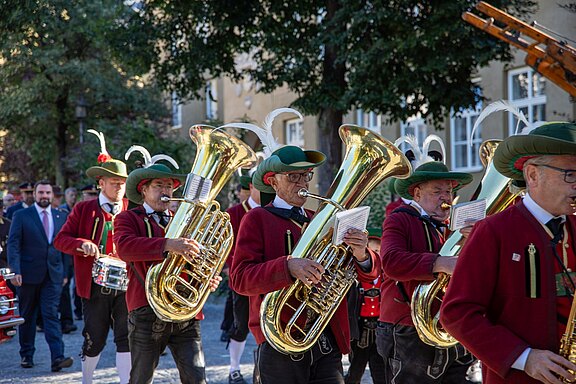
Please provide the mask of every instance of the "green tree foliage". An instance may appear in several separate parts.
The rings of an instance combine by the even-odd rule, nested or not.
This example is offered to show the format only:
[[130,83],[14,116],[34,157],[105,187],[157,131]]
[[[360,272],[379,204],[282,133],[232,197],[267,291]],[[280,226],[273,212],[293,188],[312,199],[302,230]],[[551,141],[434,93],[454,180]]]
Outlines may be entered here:
[[[176,134],[168,135],[163,133],[170,122],[160,89],[141,76],[149,70],[135,58],[128,61],[131,52],[138,48],[145,32],[127,31],[125,21],[134,11],[121,2],[110,0],[82,1],[71,0],[51,1],[18,1],[2,0],[0,4],[0,28],[2,35],[0,42],[0,128],[6,134],[0,139],[2,162],[0,169],[13,185],[20,180],[33,180],[48,178],[63,186],[87,183],[84,171],[95,163],[100,149],[98,139],[85,131],[88,127],[105,133],[108,151],[113,157],[122,159],[129,146],[133,144],[144,145],[153,154],[161,152],[189,162],[186,152],[192,152],[192,145],[175,141]],[[75,111],[79,99],[85,100],[87,110],[83,135],[84,144],[80,144],[79,122],[76,117]]]
[[[236,79],[241,75],[234,67],[234,56],[241,53],[249,54],[257,64],[247,73],[262,85],[261,91],[268,92],[285,85],[298,96],[293,105],[306,113],[319,115],[320,149],[328,155],[327,168],[336,171],[343,151],[336,129],[342,122],[342,116],[354,107],[387,115],[393,120],[401,120],[420,112],[424,118],[437,118],[433,121],[438,126],[451,108],[457,110],[475,105],[480,97],[471,81],[471,76],[477,67],[486,65],[491,60],[510,60],[509,47],[460,20],[462,12],[471,9],[475,0],[434,1],[326,0],[322,1],[296,0],[291,1],[251,0],[172,1],[148,0],[131,21],[129,29],[150,31],[149,42],[153,50],[144,50],[141,55],[135,54],[139,62],[152,65],[156,76],[163,86],[176,91],[182,97],[199,97],[207,72],[212,76],[228,75]],[[517,14],[531,9],[535,3],[529,0],[491,1],[491,3]],[[325,191],[333,175],[326,171],[320,181],[321,190]]]

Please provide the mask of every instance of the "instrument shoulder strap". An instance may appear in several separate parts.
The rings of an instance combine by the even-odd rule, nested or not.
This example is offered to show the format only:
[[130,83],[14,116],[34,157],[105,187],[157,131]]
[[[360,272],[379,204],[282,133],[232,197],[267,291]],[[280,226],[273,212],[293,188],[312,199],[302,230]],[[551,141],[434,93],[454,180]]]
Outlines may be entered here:
[[[146,234],[148,238],[153,238],[153,231],[150,223],[150,219],[146,213],[143,207],[138,207],[131,210],[139,216],[143,216],[143,220],[145,224],[146,230]],[[130,262],[129,265],[137,279],[141,284],[145,290],[145,282],[142,276],[138,272],[135,266],[134,262]]]

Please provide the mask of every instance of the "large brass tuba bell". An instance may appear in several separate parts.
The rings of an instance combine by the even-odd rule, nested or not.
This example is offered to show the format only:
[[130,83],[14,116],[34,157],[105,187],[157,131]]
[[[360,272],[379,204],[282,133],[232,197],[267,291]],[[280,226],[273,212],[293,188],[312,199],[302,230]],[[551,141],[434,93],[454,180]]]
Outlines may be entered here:
[[305,257],[320,263],[325,269],[322,281],[310,289],[299,281],[286,288],[266,295],[261,305],[260,315],[261,327],[268,342],[278,351],[289,354],[297,354],[309,349],[318,339],[354,281],[356,276],[353,259],[347,247],[341,245],[337,246],[332,244],[332,220],[339,206],[346,209],[354,208],[384,179],[391,176],[403,178],[409,176],[411,169],[409,161],[393,144],[367,129],[351,125],[344,125],[339,129],[340,136],[346,147],[346,155],[328,193],[328,202],[322,203],[314,217],[305,230],[292,253],[292,258]]
[[[457,340],[444,330],[439,322],[439,308],[451,276],[441,272],[433,282],[421,284],[414,291],[411,303],[411,316],[420,339],[425,343],[437,347],[449,347],[457,344]],[[480,157],[487,171],[471,200],[487,199],[486,214],[490,215],[500,212],[512,204],[518,194],[510,190],[510,179],[499,173],[492,164],[492,158],[495,150],[501,140],[487,140],[480,146]],[[460,251],[463,239],[460,231],[455,231],[447,240],[439,252],[440,256],[457,256]]]
[[252,166],[256,160],[256,155],[248,145],[238,139],[212,127],[195,125],[189,129],[190,136],[197,146],[197,153],[183,193],[184,200],[180,205],[166,232],[165,238],[187,238],[194,239],[201,245],[202,251],[192,265],[180,255],[170,251],[163,262],[150,268],[146,277],[146,296],[156,315],[163,321],[180,322],[192,319],[200,312],[210,292],[209,287],[210,280],[219,274],[229,254],[233,240],[233,233],[229,215],[220,211],[220,205],[214,199],[234,172],[239,168]]

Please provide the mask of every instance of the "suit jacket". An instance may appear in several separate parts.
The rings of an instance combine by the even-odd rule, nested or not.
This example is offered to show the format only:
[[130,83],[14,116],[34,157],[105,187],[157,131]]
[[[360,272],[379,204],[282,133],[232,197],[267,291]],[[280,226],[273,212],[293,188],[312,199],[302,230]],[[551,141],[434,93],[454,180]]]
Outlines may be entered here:
[[[91,200],[77,203],[68,217],[66,223],[55,239],[55,247],[61,251],[74,257],[74,268],[76,280],[76,291],[79,296],[88,299],[90,298],[92,277],[92,268],[94,261],[94,257],[86,257],[83,251],[78,251],[84,242],[90,241],[99,246],[101,242],[102,238],[105,220],[104,212],[100,206],[98,198]],[[123,210],[127,209],[128,203],[127,199],[123,199]]]
[[[61,283],[63,278],[64,262],[63,253],[54,248],[53,241],[48,240],[35,206],[34,205],[28,208],[17,211],[14,215],[8,239],[8,258],[9,264],[14,273],[21,274],[23,283],[38,284],[42,282],[48,274],[51,281],[55,283]],[[54,236],[57,234],[66,221],[66,213],[51,208],[52,219],[54,226]]]
[[[558,299],[556,295],[555,266],[556,262],[550,238],[543,227],[526,208],[522,202],[476,223],[460,254],[443,302],[440,320],[447,331],[457,339],[483,362],[483,383],[538,383],[522,371],[510,368],[526,347],[549,350],[558,353],[560,342],[558,335]],[[572,250],[576,245],[576,216],[567,216],[568,244]],[[561,300],[573,301],[568,296]],[[535,253],[530,255],[531,244]]]
[[12,206],[8,208],[6,212],[5,217],[11,220],[16,212],[20,210],[25,209],[22,201],[19,201]]

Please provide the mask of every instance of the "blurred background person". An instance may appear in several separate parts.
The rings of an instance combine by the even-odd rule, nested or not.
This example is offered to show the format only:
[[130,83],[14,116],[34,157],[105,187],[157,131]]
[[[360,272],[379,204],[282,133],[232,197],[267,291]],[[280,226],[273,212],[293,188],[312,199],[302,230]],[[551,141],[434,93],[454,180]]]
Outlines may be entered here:
[[72,210],[77,201],[77,189],[73,187],[68,187],[64,192],[64,203],[60,205],[60,209],[68,213],[70,213]]
[[10,207],[6,212],[6,217],[11,220],[14,213],[19,210],[29,207],[34,204],[34,198],[33,194],[34,190],[34,183],[26,182],[19,185],[20,196],[20,200]]

